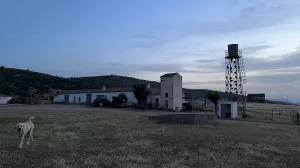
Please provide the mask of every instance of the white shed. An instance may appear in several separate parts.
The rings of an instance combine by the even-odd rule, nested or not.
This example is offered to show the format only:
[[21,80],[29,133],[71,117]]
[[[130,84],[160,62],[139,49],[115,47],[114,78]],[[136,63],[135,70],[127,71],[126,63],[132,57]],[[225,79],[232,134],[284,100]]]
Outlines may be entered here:
[[218,115],[219,117],[230,118],[234,119],[238,117],[238,107],[237,102],[228,102],[230,101],[226,102],[225,101],[223,102],[219,102],[218,107]]
[[8,104],[9,102],[12,98],[12,97],[1,95],[0,96],[0,105],[3,104]]

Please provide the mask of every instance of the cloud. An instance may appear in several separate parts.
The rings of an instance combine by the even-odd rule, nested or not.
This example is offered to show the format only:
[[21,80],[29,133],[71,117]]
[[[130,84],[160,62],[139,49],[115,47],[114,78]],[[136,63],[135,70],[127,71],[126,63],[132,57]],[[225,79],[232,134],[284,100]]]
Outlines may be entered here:
[[271,60],[267,59],[251,58],[245,58],[245,65],[247,70],[251,70],[256,71],[260,70],[273,69],[291,68],[300,66],[299,65],[300,59],[300,50],[297,50],[297,51],[283,55],[282,56],[280,59]]
[[229,10],[225,7],[222,9],[228,12],[233,10],[235,13],[225,17],[228,19],[215,21],[204,19],[207,21],[200,21],[196,18],[194,19],[184,20],[177,23],[170,22],[166,21],[165,23],[153,26],[148,28],[148,30],[137,34],[135,37],[136,38],[143,41],[137,41],[135,47],[150,48],[162,45],[173,42],[189,37],[198,36],[219,35],[263,28],[274,26],[283,23],[287,20],[291,18],[300,16],[300,12],[298,9],[297,5],[300,5],[300,2],[296,1],[288,1],[274,0],[270,1],[258,0],[254,0],[250,1],[242,1],[238,3],[234,0],[226,5],[231,8]]
[[300,69],[298,69],[298,71],[293,74],[277,74],[275,73],[271,75],[257,76],[252,76],[248,77],[248,81],[251,81],[251,83],[265,83],[269,84],[282,85],[282,84],[286,85],[288,84],[292,85],[298,83],[296,84],[300,84],[300,80],[299,82],[300,76]]
[[[246,71],[250,71],[248,72],[255,71],[280,69],[282,71],[287,68],[299,67],[300,57],[300,49],[299,47],[296,51],[282,55],[279,59],[276,57],[278,59],[271,60],[273,59],[269,59],[250,57],[244,57],[244,63]],[[194,61],[196,62],[198,67],[202,67],[204,66],[208,68],[213,69],[216,71],[225,71],[225,64],[224,60],[218,59],[201,59]],[[245,48],[249,53],[250,51],[253,53],[258,52],[265,49],[271,48],[273,46],[265,45],[258,45],[254,46],[245,47]]]
[[274,46],[268,45],[252,45],[254,46],[243,47],[243,53],[249,53],[254,54],[260,51],[264,51],[263,50],[272,48]]
[[165,38],[161,37],[160,39],[156,39],[156,38],[148,36],[150,37],[147,39],[141,40],[133,44],[133,47],[136,48],[152,48],[160,46],[164,44],[171,43],[177,41],[177,38]]
[[[176,72],[181,73],[185,76],[186,84],[190,85],[194,85],[193,82],[196,83],[200,82],[202,84],[216,83],[218,80],[224,82],[225,64],[225,58],[219,59],[216,58],[212,59],[200,59],[193,61],[189,62],[165,63],[139,63],[133,64],[115,63],[111,63],[111,65],[99,65],[98,72],[109,72],[112,74],[129,75],[136,74],[136,72],[141,72],[138,74],[147,73],[151,73],[160,74],[172,72]],[[298,63],[300,62],[300,50],[283,55],[279,60],[262,59],[249,57],[244,58],[246,74],[248,81],[257,82],[264,78],[264,80],[270,79],[270,82],[273,77],[265,78],[263,77],[268,76],[272,76],[276,74],[278,75],[297,74],[299,73],[300,67]],[[246,47],[249,51],[256,52],[272,47],[268,45],[255,45]],[[285,80],[289,80],[287,77]],[[214,79],[219,78],[216,80]]]

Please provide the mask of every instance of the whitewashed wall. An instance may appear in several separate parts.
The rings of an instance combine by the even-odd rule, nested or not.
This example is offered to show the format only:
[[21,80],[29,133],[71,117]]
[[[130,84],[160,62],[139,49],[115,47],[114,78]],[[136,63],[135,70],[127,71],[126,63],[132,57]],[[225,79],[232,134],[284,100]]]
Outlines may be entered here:
[[[161,77],[160,86],[160,106],[161,106],[165,105],[165,100],[168,100],[168,108],[171,109],[172,109],[173,105],[173,78],[171,77],[163,77],[162,79]],[[168,93],[168,97],[165,97],[165,93]]]
[[[112,97],[114,96],[118,96],[121,93],[123,93],[127,95],[129,105],[130,104],[138,102],[134,96],[133,92],[111,92],[109,93],[91,93],[92,94],[91,97],[92,102],[96,99],[97,95],[106,95],[109,100],[112,101]],[[76,104],[79,103],[79,96],[81,99],[81,103],[86,103],[86,95],[90,93],[76,93],[78,94],[68,94],[69,96],[69,103],[74,103],[74,99],[75,97],[75,102]],[[64,103],[65,100],[64,99],[65,94],[59,94],[61,95],[54,96],[53,101],[55,103]]]
[[8,104],[11,99],[13,98],[11,97],[0,97],[0,104]]
[[64,103],[64,95],[57,95],[53,97],[53,102],[56,103]]
[[[78,93],[76,94],[69,94],[69,103],[76,103],[74,104],[82,103],[86,103],[86,94],[88,93]],[[79,100],[80,97],[80,102]],[[93,99],[92,100],[93,102]]]
[[182,110],[182,105],[183,101],[182,96],[183,95],[182,88],[182,77],[180,75],[177,75],[173,76],[173,93],[174,91],[173,96],[173,109],[176,109],[177,106],[178,110]]
[[153,95],[148,98],[148,102],[151,102],[153,108],[155,108],[156,103],[156,99],[158,99],[158,107],[160,108],[161,107],[160,102],[160,95]]

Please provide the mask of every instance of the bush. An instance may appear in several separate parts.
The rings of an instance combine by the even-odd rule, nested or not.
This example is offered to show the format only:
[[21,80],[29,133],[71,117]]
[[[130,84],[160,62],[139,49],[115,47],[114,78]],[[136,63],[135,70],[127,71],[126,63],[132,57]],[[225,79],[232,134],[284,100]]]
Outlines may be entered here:
[[14,97],[7,103],[12,104],[24,104],[25,102],[25,98],[23,97]]

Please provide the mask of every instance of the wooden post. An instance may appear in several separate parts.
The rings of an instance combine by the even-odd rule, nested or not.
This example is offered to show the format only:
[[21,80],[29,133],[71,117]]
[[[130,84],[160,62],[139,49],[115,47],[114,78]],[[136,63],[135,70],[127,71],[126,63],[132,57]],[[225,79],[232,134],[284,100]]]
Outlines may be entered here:
[[297,119],[296,121],[296,117],[297,111],[293,111],[293,115],[292,118],[293,116],[293,121],[291,122],[296,123]]
[[274,120],[273,115],[273,108],[272,110],[272,116],[271,120]]

